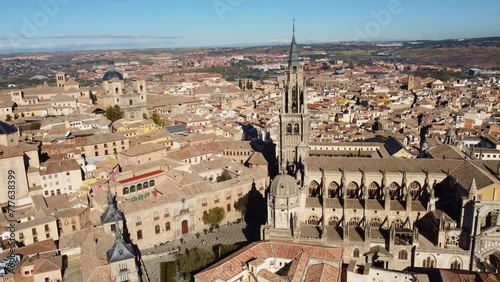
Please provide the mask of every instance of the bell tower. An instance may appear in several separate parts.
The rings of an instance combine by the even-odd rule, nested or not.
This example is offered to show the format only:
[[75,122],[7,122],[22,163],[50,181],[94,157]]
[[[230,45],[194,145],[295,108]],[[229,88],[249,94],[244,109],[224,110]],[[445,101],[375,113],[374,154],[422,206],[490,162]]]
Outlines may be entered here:
[[304,160],[307,155],[309,128],[309,118],[307,112],[306,96],[305,89],[304,72],[299,60],[299,56],[295,36],[295,20],[293,20],[293,33],[287,68],[285,75],[283,99],[280,117],[279,161],[280,171],[284,171],[288,168],[289,173],[294,174],[303,167]]

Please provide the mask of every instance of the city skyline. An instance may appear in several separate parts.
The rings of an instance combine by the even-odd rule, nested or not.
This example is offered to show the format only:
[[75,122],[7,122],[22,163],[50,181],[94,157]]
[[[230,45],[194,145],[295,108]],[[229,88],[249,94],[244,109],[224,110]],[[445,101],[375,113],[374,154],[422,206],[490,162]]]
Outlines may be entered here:
[[3,2],[5,12],[0,39],[0,53],[8,53],[36,51],[81,50],[151,48],[214,47],[226,47],[288,44],[291,34],[292,17],[297,20],[297,35],[300,43],[324,43],[342,41],[386,41],[431,40],[500,36],[495,28],[500,22],[495,13],[500,7],[500,2],[487,0],[476,3],[462,0],[458,1],[445,0],[437,3],[429,0],[417,1],[394,0],[374,1],[360,0],[355,2],[342,0],[308,2],[296,0],[284,2],[277,1],[219,0],[207,1],[195,0],[183,2],[175,1],[109,1],[103,2],[91,1],[81,2],[70,0],[31,1],[32,5],[20,9],[20,4],[15,2]]

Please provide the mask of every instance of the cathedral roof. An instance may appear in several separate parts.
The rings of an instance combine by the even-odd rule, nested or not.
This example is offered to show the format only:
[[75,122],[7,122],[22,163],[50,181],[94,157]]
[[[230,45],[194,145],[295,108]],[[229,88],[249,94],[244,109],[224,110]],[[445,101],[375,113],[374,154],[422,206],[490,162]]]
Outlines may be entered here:
[[271,184],[270,190],[271,194],[272,195],[276,197],[284,197],[297,196],[299,191],[299,186],[298,188],[297,181],[292,176],[284,174],[280,174],[274,178]]
[[120,79],[118,80],[123,80],[123,75],[118,72],[117,72],[115,68],[114,61],[112,60],[111,59],[108,63],[108,69],[104,75],[103,77],[103,81],[107,81],[112,79],[115,78]]

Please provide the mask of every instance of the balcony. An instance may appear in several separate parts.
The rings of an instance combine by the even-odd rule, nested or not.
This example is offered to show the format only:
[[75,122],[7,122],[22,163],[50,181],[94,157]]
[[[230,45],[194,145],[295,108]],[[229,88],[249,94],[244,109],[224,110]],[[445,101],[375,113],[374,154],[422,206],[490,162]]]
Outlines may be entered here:
[[216,204],[220,202],[220,201],[221,200],[217,199],[215,200],[214,201],[215,205]]
[[189,213],[189,208],[184,208],[186,209],[181,209],[180,211],[180,215],[184,214]]
[[153,219],[155,220],[153,221],[156,221],[160,219],[160,217],[159,216],[155,216]]
[[142,225],[142,222],[140,221],[138,222],[136,222],[136,226],[138,226]]

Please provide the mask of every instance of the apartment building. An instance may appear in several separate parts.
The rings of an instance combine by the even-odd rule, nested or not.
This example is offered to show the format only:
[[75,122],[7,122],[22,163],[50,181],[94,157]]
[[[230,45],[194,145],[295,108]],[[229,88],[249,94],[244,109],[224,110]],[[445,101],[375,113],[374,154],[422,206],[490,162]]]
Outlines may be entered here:
[[129,139],[120,134],[112,133],[104,133],[82,138],[76,140],[76,147],[80,148],[84,157],[95,157],[111,155],[117,154],[125,150],[129,149]]
[[42,187],[44,196],[52,196],[58,194],[68,194],[79,190],[82,182],[82,169],[79,163],[74,159],[48,162],[43,163],[40,167],[40,174]]

